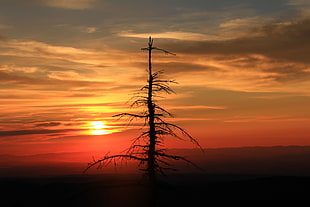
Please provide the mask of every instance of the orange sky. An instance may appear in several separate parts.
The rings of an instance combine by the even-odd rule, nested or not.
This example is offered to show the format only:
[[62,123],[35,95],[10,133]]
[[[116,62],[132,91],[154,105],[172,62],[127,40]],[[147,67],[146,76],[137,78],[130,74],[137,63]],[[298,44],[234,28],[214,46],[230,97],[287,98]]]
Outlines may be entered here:
[[[139,49],[146,46],[148,36],[152,35],[155,40],[155,46],[167,49],[178,56],[170,56],[159,53],[154,53],[154,70],[165,70],[164,78],[176,80],[179,84],[172,86],[176,93],[161,100],[161,105],[174,114],[176,118],[168,120],[183,127],[199,141],[203,147],[271,146],[276,145],[310,145],[310,52],[310,3],[302,0],[250,1],[240,0],[236,1],[222,0],[212,3],[200,0],[186,1],[158,1],[155,8],[147,1],[136,0],[131,2],[90,0],[46,1],[13,1],[5,0],[0,3],[0,103],[0,146],[1,154],[30,154],[54,152],[100,151],[122,151],[139,132],[141,122],[128,126],[126,121],[111,117],[117,113],[130,111],[127,100],[146,82],[147,54]],[[167,147],[194,148],[190,142],[174,141],[167,139]],[[150,7],[151,11],[146,12],[145,8]],[[97,120],[97,127],[91,124]],[[100,127],[101,120],[106,125]]]

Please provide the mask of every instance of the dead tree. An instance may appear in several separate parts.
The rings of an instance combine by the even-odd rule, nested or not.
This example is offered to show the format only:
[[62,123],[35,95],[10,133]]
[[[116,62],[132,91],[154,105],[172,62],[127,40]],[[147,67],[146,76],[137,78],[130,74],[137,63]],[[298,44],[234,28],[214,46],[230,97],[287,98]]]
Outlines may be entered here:
[[171,136],[180,139],[187,138],[196,145],[201,148],[197,140],[180,127],[174,124],[166,122],[163,118],[168,117],[173,117],[173,115],[156,103],[160,93],[170,94],[175,92],[168,85],[176,83],[176,81],[160,79],[161,71],[153,72],[152,65],[152,51],[157,50],[172,55],[176,55],[166,50],[162,49],[153,46],[153,39],[149,37],[148,47],[141,49],[148,52],[148,77],[147,84],[141,88],[139,93],[135,96],[132,105],[133,106],[146,109],[144,111],[138,114],[132,113],[121,113],[114,116],[117,117],[128,117],[131,122],[134,119],[140,119],[144,120],[146,131],[144,131],[136,138],[134,140],[132,144],[124,154],[111,155],[107,154],[101,159],[89,163],[85,171],[94,166],[101,167],[105,166],[118,159],[127,159],[139,161],[139,169],[145,172],[149,179],[150,183],[155,184],[157,179],[157,174],[165,174],[165,170],[175,170],[171,165],[171,160],[182,160],[190,163],[194,165],[192,162],[181,156],[168,154],[164,146],[164,137]]

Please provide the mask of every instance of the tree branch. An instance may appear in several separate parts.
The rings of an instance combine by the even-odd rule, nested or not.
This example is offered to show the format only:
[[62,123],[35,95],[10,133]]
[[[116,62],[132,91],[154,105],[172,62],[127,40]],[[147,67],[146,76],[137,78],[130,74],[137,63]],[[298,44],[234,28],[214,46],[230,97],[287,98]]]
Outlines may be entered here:
[[87,170],[96,165],[101,164],[105,161],[108,160],[112,160],[118,158],[126,158],[133,159],[141,161],[147,161],[147,159],[146,158],[142,158],[131,155],[114,155],[110,156],[106,156],[103,158],[88,164],[87,168],[83,171],[85,173]]

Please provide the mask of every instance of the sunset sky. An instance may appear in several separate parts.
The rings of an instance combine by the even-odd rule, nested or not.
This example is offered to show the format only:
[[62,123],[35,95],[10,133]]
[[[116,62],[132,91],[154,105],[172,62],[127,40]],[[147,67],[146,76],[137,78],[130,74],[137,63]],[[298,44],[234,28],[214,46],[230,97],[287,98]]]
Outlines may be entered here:
[[[227,147],[288,145],[310,145],[310,0],[216,0],[159,0],[155,1],[139,0],[0,0],[0,8],[0,154],[11,154],[18,155],[57,152],[102,151],[121,151],[126,148],[132,139],[139,134],[140,124],[135,122],[130,127],[125,119],[119,120],[111,116],[119,113],[137,109],[129,109],[130,97],[146,83],[147,54],[139,49],[147,46],[148,37],[152,34],[155,46],[167,49],[177,55],[171,56],[158,52],[154,53],[154,70],[164,70],[164,78],[175,80],[180,84],[172,85],[176,93],[159,100],[161,105],[174,114],[175,118],[168,120],[181,126],[197,139],[204,148]],[[167,147],[194,148],[190,142],[168,140]]]

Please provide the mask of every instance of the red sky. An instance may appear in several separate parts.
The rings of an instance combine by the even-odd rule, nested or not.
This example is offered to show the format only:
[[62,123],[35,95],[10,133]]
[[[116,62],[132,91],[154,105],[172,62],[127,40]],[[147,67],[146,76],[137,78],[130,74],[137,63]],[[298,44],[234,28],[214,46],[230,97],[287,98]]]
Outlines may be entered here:
[[[176,80],[179,84],[172,86],[177,93],[167,96],[161,100],[161,105],[174,114],[176,118],[168,120],[184,128],[206,148],[252,146],[295,145],[310,145],[310,62],[310,5],[308,1],[296,0],[260,1],[235,1],[221,0],[217,3],[197,0],[189,1],[157,1],[157,6],[147,13],[145,8],[151,7],[149,2],[137,0],[129,2],[89,0],[71,1],[11,1],[5,0],[0,3],[0,103],[0,153],[18,155],[57,152],[98,151],[122,151],[139,132],[139,122],[127,127],[127,121],[111,118],[114,114],[138,109],[129,109],[127,101],[146,81],[147,54],[139,50],[146,46],[148,36],[152,35],[155,40],[155,46],[167,49],[178,56],[169,56],[159,53],[154,53],[154,70],[165,70],[164,78]],[[174,141],[168,139],[166,145],[170,148],[190,148],[194,147],[190,142]],[[105,126],[93,126],[94,121],[105,123]]]

